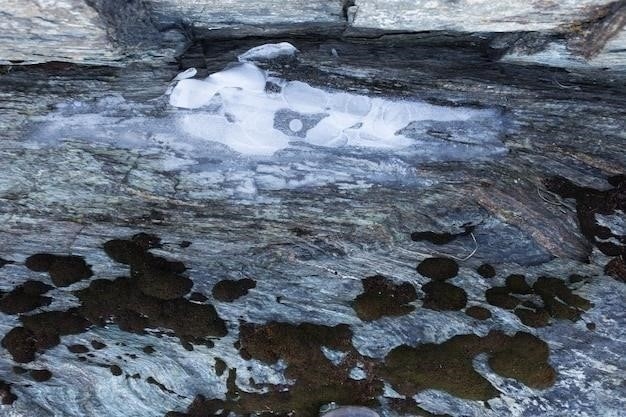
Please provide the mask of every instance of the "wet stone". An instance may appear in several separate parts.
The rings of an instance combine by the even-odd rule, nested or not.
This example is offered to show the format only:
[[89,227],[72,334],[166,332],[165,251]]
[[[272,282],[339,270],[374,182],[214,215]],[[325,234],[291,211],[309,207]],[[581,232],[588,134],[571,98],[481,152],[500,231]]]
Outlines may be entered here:
[[90,267],[85,261],[83,257],[70,255],[57,255],[40,253],[33,255],[26,259],[25,264],[29,269],[38,272],[48,272],[54,285],[58,287],[65,287],[84,279],[90,278],[93,274]]
[[213,297],[220,301],[227,302],[231,302],[247,294],[249,290],[256,287],[256,283],[253,279],[245,278],[240,280],[222,280],[215,284],[212,291]]
[[122,375],[123,372],[121,368],[117,365],[111,365],[110,368],[111,375],[118,376]]
[[368,321],[376,320],[384,316],[399,316],[407,314],[414,310],[415,307],[407,304],[417,299],[417,293],[414,286],[408,282],[404,282],[397,284],[385,277],[377,275],[362,280],[364,292],[356,297],[353,306],[357,315],[361,320]]
[[457,263],[453,260],[448,258],[435,257],[433,258],[428,258],[422,261],[417,267],[417,272],[426,277],[435,280],[443,281],[454,277],[458,274],[459,268]]

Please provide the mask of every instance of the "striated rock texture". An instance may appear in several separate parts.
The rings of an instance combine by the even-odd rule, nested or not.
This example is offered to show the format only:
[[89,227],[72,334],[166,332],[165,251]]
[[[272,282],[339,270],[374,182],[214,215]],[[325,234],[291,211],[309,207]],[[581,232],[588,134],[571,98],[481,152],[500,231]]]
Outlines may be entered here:
[[551,31],[573,23],[593,19],[599,10],[616,2],[613,0],[564,0],[560,1],[514,0],[496,2],[487,0],[355,0],[356,9],[353,23],[354,27],[364,27],[403,31],[420,31],[449,30],[465,32],[505,32],[528,31]]
[[56,1],[6,0],[0,13],[0,64],[11,65],[58,61],[102,65],[122,66],[139,61],[153,64],[179,56],[192,39],[214,39],[285,35],[354,36],[376,37],[386,32],[408,32],[479,33],[494,58],[517,62],[540,63],[561,67],[604,68],[621,71],[626,67],[626,1],[594,0],[542,1],[494,1],[332,0],[247,1],[239,0],[60,0]]
[[[195,65],[199,78],[217,72],[260,43],[258,39],[198,42],[178,62],[117,68],[54,64],[2,68],[0,75],[0,312],[0,393],[4,402],[2,416],[192,416],[270,413],[314,417],[327,402],[373,407],[382,415],[443,415],[480,417],[578,415],[618,415],[626,406],[623,389],[626,291],[622,277],[626,249],[625,79],[605,72],[568,72],[548,67],[494,61],[480,38],[432,34],[383,36],[376,39],[286,38],[300,51],[295,57],[262,64],[275,76],[265,84],[269,94],[281,94],[280,79],[391,100],[419,100],[457,111],[469,108],[491,109],[490,118],[477,122],[420,120],[405,129],[420,141],[412,153],[382,148],[321,147],[296,138],[273,156],[242,156],[220,144],[187,136],[179,122],[208,115],[209,108],[177,109],[163,95],[179,71]],[[305,122],[319,123],[322,115]]]
[[51,61],[85,62],[95,64],[103,64],[119,60],[122,52],[108,38],[106,21],[83,0],[44,1],[32,0],[6,0],[2,2],[0,13],[0,64],[30,64]]

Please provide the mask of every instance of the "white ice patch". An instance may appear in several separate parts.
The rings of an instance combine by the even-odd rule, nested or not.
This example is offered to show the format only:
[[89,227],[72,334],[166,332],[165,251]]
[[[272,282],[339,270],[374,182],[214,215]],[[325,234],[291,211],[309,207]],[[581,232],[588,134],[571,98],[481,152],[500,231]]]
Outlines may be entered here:
[[[267,73],[254,64],[246,62],[213,74],[204,80],[190,79],[180,80],[172,92],[169,101],[172,106],[187,109],[197,109],[178,118],[177,123],[182,131],[202,140],[221,143],[242,154],[251,155],[271,155],[280,150],[287,148],[292,141],[303,141],[309,144],[322,147],[352,147],[397,150],[419,145],[419,141],[406,135],[404,131],[415,130],[415,124],[421,122],[436,123],[441,122],[462,123],[494,118],[495,113],[491,110],[446,107],[429,104],[421,101],[399,100],[340,92],[326,91],[301,81],[288,81],[272,77],[271,82],[281,87],[280,93],[266,91]],[[261,46],[248,52],[261,53],[267,46]],[[280,121],[280,115],[291,114],[291,120]],[[311,120],[307,126],[302,120]]]
[[[190,78],[198,73],[192,69],[180,73],[169,83],[166,95],[157,99],[140,102],[125,100],[121,93],[86,102],[71,99],[46,115],[33,117],[26,143],[34,149],[44,146],[78,147],[88,153],[97,148],[130,150],[144,169],[153,172],[171,172],[178,176],[177,194],[193,199],[249,199],[275,190],[319,187],[334,183],[339,189],[369,188],[376,184],[432,185],[433,179],[420,177],[417,164],[447,161],[485,161],[504,154],[508,150],[501,140],[506,127],[498,110],[453,106],[439,106],[420,101],[368,95],[365,86],[358,95],[337,89],[322,89],[302,80],[285,80],[279,72],[269,73],[250,62],[234,64],[204,79]],[[169,193],[173,186],[159,178],[136,177],[130,174],[128,182],[159,193]],[[172,106],[162,107],[167,100]]]
[[282,43],[266,44],[255,47],[238,56],[238,60],[241,62],[260,61],[266,61],[275,59],[281,57],[293,57],[298,51],[293,45],[287,42],[280,42]]

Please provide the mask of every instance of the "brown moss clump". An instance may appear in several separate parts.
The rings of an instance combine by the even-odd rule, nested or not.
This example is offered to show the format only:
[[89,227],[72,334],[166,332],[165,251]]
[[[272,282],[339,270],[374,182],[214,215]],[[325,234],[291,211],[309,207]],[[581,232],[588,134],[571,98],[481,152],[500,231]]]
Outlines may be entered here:
[[477,268],[477,270],[478,274],[482,276],[484,278],[492,278],[496,276],[496,271],[494,267],[488,264],[483,264]]
[[0,299],[0,311],[6,314],[18,314],[28,312],[40,307],[46,306],[50,304],[52,300],[51,298],[42,296],[52,288],[54,288],[38,281],[28,281],[17,287]]
[[31,369],[30,374],[34,381],[39,382],[43,382],[47,381],[52,378],[52,374],[49,370],[43,369],[40,370],[32,370]]
[[240,280],[223,280],[216,283],[212,290],[213,297],[220,301],[227,302],[231,302],[247,294],[249,290],[256,287],[256,283],[253,279],[245,278]]
[[459,268],[457,263],[453,259],[438,257],[434,257],[432,258],[428,258],[422,261],[417,267],[417,272],[430,279],[443,281],[454,277],[458,274]]
[[11,384],[9,384],[1,380],[0,381],[0,403],[4,405],[8,405],[13,404],[14,401],[18,398],[11,390]]
[[[356,363],[358,356],[361,361],[367,360],[359,356],[351,344],[352,333],[348,325],[339,325],[334,327],[310,324],[296,325],[272,322],[264,325],[242,324],[240,328],[240,350],[242,357],[255,359],[268,363],[274,363],[280,359],[286,360],[288,366],[285,372],[286,377],[296,382],[286,390],[281,387],[267,387],[271,390],[265,394],[247,393],[236,389],[233,369],[229,375],[229,391],[227,404],[219,408],[232,411],[238,414],[246,414],[260,412],[270,412],[274,415],[285,415],[289,414],[306,417],[318,417],[319,406],[333,401],[341,404],[370,405],[378,404],[376,399],[382,392],[382,382],[372,377],[357,381],[349,377],[350,370]],[[349,353],[347,357],[340,365],[334,365],[322,352],[322,346]]]
[[606,274],[622,282],[626,282],[626,262],[624,261],[624,257],[617,257],[608,262],[604,270]]
[[384,316],[399,316],[407,314],[414,310],[415,307],[407,304],[417,299],[417,293],[414,286],[407,282],[396,284],[392,281],[380,275],[376,275],[362,280],[364,292],[356,297],[353,307],[357,315],[361,320],[368,321],[376,320]]
[[496,373],[504,377],[515,379],[532,388],[543,389],[550,387],[554,384],[556,377],[556,373],[552,367],[548,364],[549,354],[549,349],[547,344],[529,333],[520,332],[517,333],[505,343],[492,351],[492,355],[489,360],[489,364]]
[[474,370],[473,363],[474,357],[481,353],[489,354],[489,362],[495,372],[504,377],[515,378],[533,388],[546,388],[554,383],[555,373],[548,362],[548,348],[544,342],[527,333],[518,333],[512,337],[497,331],[493,331],[483,338],[476,335],[460,335],[440,344],[425,344],[414,347],[403,345],[392,350],[379,368],[379,373],[392,384],[395,389],[402,394],[412,396],[425,389],[435,389],[442,390],[461,398],[485,401],[497,396],[498,392],[489,382]]
[[83,257],[70,255],[69,256],[40,253],[33,255],[25,260],[25,265],[30,269],[39,272],[48,272],[54,285],[58,287],[65,287],[84,279],[91,277],[93,273],[90,267],[85,261]]
[[506,279],[506,286],[510,292],[517,294],[533,294],[533,289],[528,284],[525,279],[524,275],[515,274],[511,274]]
[[[131,277],[122,277],[112,281],[102,279],[92,281],[89,286],[74,293],[81,302],[81,306],[64,311],[53,311],[20,317],[23,326],[12,329],[1,341],[17,362],[31,362],[36,354],[60,343],[60,336],[81,333],[93,324],[102,326],[113,322],[125,331],[142,333],[147,328],[164,328],[166,332],[177,335],[185,346],[193,349],[192,343],[210,344],[209,337],[223,337],[227,332],[225,324],[211,305],[193,303],[183,298],[191,289],[192,281],[180,275],[186,268],[181,262],[168,260],[151,254],[147,251],[159,245],[159,239],[153,235],[139,234],[128,240],[113,240],[105,244],[105,250],[113,259],[131,266]],[[37,254],[28,258],[26,264],[32,270],[49,272],[57,286],[73,281],[78,277],[90,276],[91,271],[80,257]],[[32,307],[36,300],[28,299],[22,296],[36,294],[49,289],[44,283],[28,282],[8,295],[14,301],[4,306],[18,312]],[[67,348],[74,353],[85,353],[87,348],[76,345]],[[91,342],[95,349],[106,347],[101,342]]]
[[486,320],[490,318],[491,318],[492,314],[491,313],[488,309],[478,306],[471,306],[466,309],[465,312],[467,315],[478,320]]
[[446,282],[438,281],[432,281],[422,286],[422,291],[425,291],[426,296],[423,301],[423,307],[438,311],[455,310],[462,310],[467,304],[467,292],[461,288]]
[[487,290],[485,294],[486,299],[489,304],[505,309],[511,310],[521,303],[521,300],[511,295],[509,289],[505,287],[495,287]]
[[[485,294],[487,301],[491,304],[514,312],[525,325],[535,327],[542,327],[548,325],[551,317],[558,319],[567,319],[573,321],[579,320],[583,311],[591,308],[591,302],[573,293],[562,280],[550,277],[539,277],[531,288],[522,275],[511,275],[507,278],[505,287],[496,287],[488,289]],[[537,296],[542,300],[539,305],[527,296]],[[528,301],[523,301],[524,297]],[[519,296],[511,295],[513,293]]]
[[557,176],[550,178],[544,181],[546,188],[564,198],[575,199],[576,203],[576,212],[579,226],[582,233],[590,243],[594,245],[607,256],[626,256],[626,237],[614,234],[609,228],[600,225],[596,220],[596,214],[611,215],[618,211],[626,212],[626,176],[618,175],[608,178],[608,182],[615,188],[604,190],[598,190],[588,187],[579,186],[567,179]]

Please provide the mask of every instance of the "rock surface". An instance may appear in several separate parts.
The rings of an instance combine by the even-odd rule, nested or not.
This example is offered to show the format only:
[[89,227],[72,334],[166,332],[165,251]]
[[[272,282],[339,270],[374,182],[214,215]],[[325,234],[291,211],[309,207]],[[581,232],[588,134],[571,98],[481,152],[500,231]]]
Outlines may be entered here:
[[[463,126],[451,121],[412,123],[411,134],[420,139],[419,152],[319,147],[300,140],[268,158],[244,157],[208,141],[192,141],[178,128],[180,119],[208,111],[170,107],[164,93],[179,70],[195,65],[199,78],[220,70],[260,42],[256,39],[197,43],[176,63],[118,68],[52,64],[4,68],[0,76],[0,222],[0,297],[10,306],[32,280],[41,282],[27,302],[0,315],[0,330],[6,350],[0,359],[3,396],[13,403],[0,410],[10,416],[203,415],[229,409],[241,415],[269,410],[313,417],[325,402],[374,407],[381,415],[550,416],[566,410],[573,415],[613,415],[626,407],[620,392],[623,372],[626,286],[614,276],[626,245],[623,226],[625,153],[625,78],[603,72],[569,71],[494,61],[475,37],[430,34],[384,36],[377,39],[287,39],[300,51],[296,58],[262,64],[277,76],[322,88],[399,100],[422,100],[447,108],[493,109],[489,122]],[[89,270],[55,288],[46,259],[83,259]],[[218,299],[212,289],[252,278],[244,296]],[[388,313],[391,300],[398,300],[403,314],[375,314],[359,319],[365,292],[377,303],[367,310]],[[30,371],[49,370],[51,380],[35,382]],[[390,280],[383,285],[370,286],[366,278],[378,275]],[[480,383],[474,387],[459,383],[466,374]],[[411,352],[408,370],[397,352]],[[267,84],[271,94],[278,94],[282,86]],[[447,273],[423,265],[443,264]],[[419,360],[426,351],[437,361]],[[25,364],[17,368],[9,352]]]
[[480,33],[487,47],[497,51],[497,56],[509,61],[545,64],[569,68],[607,68],[623,72],[626,65],[625,49],[626,0],[572,0],[556,2],[522,1],[475,1],[349,0],[229,1],[203,0],[62,0],[58,1],[8,0],[4,2],[0,26],[0,65],[16,65],[57,61],[98,65],[126,66],[133,62],[157,63],[178,57],[193,39],[215,39],[289,35],[348,36],[376,37],[386,32],[405,32]]

